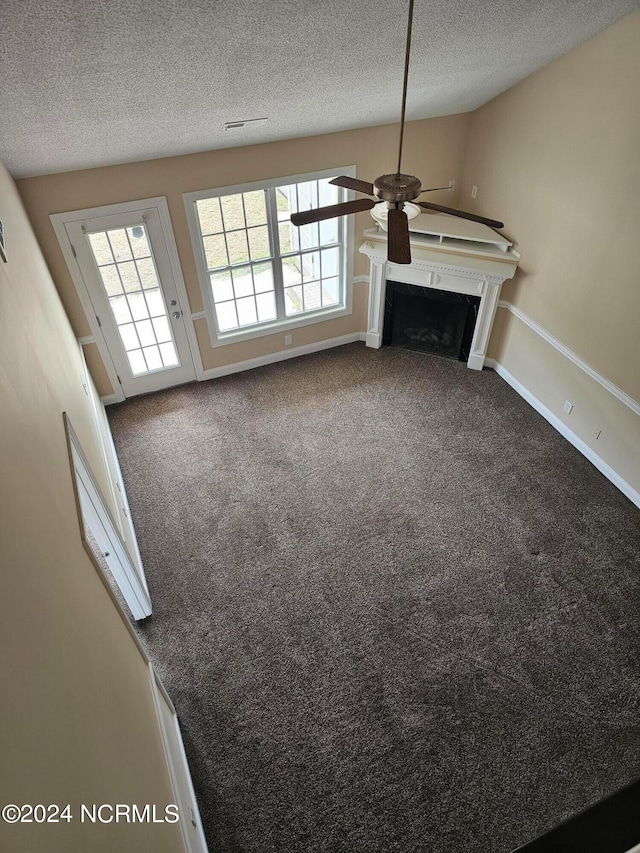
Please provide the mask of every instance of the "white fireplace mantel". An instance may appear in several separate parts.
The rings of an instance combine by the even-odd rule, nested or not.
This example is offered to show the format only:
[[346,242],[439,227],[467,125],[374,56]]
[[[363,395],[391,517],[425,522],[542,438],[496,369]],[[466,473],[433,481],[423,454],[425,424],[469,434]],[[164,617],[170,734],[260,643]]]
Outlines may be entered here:
[[[480,303],[467,366],[472,369],[482,370],[502,283],[514,275],[520,256],[508,243],[501,245],[476,239],[470,240],[465,236],[464,220],[462,224],[460,236],[442,236],[437,233],[426,234],[410,233],[412,264],[403,265],[387,262],[387,234],[377,228],[367,229],[364,233],[365,240],[358,250],[370,258],[370,278],[366,346],[376,348],[382,345],[386,283],[387,279],[403,283],[480,297]],[[499,235],[487,228],[487,233],[498,239]],[[452,217],[437,217],[446,220],[450,223]],[[474,222],[474,234],[479,232]]]

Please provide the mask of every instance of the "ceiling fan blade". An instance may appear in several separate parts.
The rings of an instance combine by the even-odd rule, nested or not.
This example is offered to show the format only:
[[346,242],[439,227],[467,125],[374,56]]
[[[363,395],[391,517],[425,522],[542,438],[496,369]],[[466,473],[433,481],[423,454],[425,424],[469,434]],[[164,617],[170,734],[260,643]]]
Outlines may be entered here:
[[330,184],[370,195],[374,195],[374,188],[372,183],[371,183],[347,176],[339,176],[328,182],[331,183]]
[[406,213],[401,208],[391,208],[388,212],[388,260],[398,264],[411,264],[411,259],[409,236],[408,221]]
[[493,228],[504,228],[504,223],[467,212],[430,203],[422,202],[414,202],[423,208],[429,209],[449,214],[458,217],[481,223]]
[[355,200],[292,214],[290,218],[292,223],[297,226],[300,226],[328,219],[335,217],[372,209],[375,205],[376,201],[369,199],[359,199]]

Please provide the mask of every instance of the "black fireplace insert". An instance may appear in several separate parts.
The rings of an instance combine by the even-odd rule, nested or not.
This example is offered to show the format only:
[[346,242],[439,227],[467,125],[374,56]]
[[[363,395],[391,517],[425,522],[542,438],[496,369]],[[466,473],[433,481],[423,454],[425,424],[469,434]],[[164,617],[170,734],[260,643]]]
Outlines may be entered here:
[[479,296],[456,293],[387,280],[383,332],[383,344],[399,346],[466,361],[468,359],[480,302]]

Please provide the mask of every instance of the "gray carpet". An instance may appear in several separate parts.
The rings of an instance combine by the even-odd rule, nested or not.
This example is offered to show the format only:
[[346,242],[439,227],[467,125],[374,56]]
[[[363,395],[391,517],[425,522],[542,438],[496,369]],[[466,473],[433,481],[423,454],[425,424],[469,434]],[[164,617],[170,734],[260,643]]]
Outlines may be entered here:
[[401,853],[505,853],[633,779],[640,771],[638,583],[640,579],[638,510],[492,371],[472,372],[461,363],[389,347],[376,352],[356,344],[240,374],[131,400],[108,409],[154,603],[154,614],[141,628],[145,643],[177,707],[211,852]]

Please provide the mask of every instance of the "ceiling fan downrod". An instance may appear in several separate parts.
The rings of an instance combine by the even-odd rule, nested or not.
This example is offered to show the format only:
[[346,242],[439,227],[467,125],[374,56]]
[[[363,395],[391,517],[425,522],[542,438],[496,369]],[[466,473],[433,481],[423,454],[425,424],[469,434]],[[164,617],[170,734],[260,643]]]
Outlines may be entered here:
[[401,164],[405,118],[406,102],[411,43],[412,27],[414,0],[409,0],[409,6],[406,41],[405,52],[405,59],[402,100],[398,159],[397,174],[401,175]]

